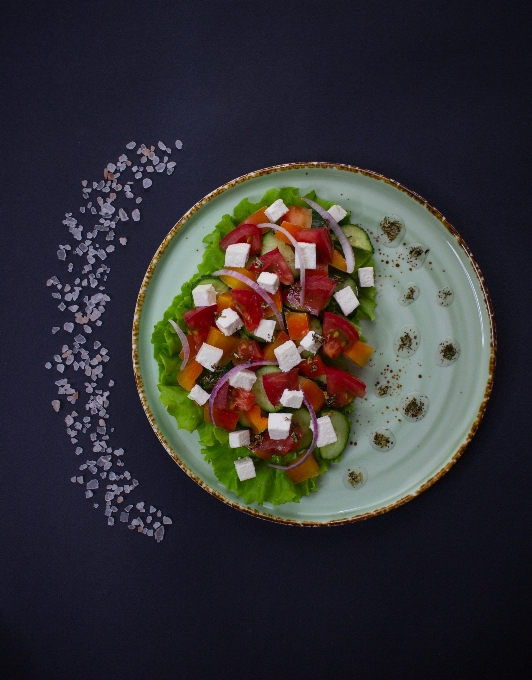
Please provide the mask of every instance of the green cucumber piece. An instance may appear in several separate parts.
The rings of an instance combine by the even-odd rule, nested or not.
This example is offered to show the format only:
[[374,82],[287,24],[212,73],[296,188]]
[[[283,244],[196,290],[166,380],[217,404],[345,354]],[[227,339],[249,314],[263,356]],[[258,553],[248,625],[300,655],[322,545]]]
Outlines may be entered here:
[[323,335],[323,331],[321,322],[318,317],[311,316],[309,323],[310,329],[319,335]]
[[261,254],[264,254],[278,248],[281,253],[286,260],[295,278],[299,278],[299,270],[295,268],[295,253],[293,248],[284,242],[276,238],[274,232],[270,231],[263,236]]
[[358,299],[358,289],[354,279],[348,275],[340,271],[336,271],[330,278],[333,280],[339,280],[335,289],[335,293],[340,291],[349,286],[353,291],[355,295]]
[[207,276],[203,276],[200,280],[197,285],[206,285],[211,284],[215,289],[217,294],[221,294],[229,291],[229,287],[223,281],[217,277]]
[[307,449],[311,444],[313,436],[312,430],[310,428],[310,412],[305,408],[300,408],[293,413],[292,417],[292,421],[296,423],[301,427],[303,434],[298,446],[298,450]]
[[348,239],[352,247],[364,251],[373,253],[374,249],[370,239],[365,230],[358,225],[353,225],[349,224],[341,227]]
[[281,371],[277,366],[263,366],[256,371],[257,379],[253,386],[252,391],[255,395],[256,404],[262,409],[267,412],[277,412],[282,409],[282,405],[274,406],[269,400],[264,389],[262,378],[263,375],[269,373],[276,373]]
[[337,441],[331,444],[324,446],[319,449],[320,455],[327,460],[332,460],[340,456],[348,443],[350,431],[350,423],[347,417],[341,412],[334,410],[320,412],[320,417],[328,415],[330,418],[337,437]]

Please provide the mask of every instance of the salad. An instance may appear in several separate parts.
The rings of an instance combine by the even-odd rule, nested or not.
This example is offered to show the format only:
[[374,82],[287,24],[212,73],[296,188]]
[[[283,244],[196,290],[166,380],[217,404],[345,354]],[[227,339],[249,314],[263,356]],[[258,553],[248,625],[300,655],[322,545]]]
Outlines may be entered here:
[[367,233],[358,225],[350,223],[350,213],[337,204],[318,198],[313,190],[303,197],[295,187],[268,190],[257,204],[245,199],[205,237],[206,249],[196,274],[185,284],[154,329],[152,341],[159,368],[159,398],[181,429],[198,432],[203,457],[211,464],[219,481],[249,504],[296,502],[318,488],[318,478],[340,459],[349,439],[351,423],[348,418],[356,398],[363,398],[367,388],[355,372],[366,364],[373,351],[363,338],[360,320],[375,320],[375,300],[373,247]]

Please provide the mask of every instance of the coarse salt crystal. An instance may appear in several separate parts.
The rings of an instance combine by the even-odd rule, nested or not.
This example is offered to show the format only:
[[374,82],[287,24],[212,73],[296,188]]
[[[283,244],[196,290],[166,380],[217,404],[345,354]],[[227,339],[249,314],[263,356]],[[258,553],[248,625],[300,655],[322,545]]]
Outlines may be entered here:
[[147,189],[152,186],[153,183],[151,179],[149,178],[144,178],[142,182],[144,188]]

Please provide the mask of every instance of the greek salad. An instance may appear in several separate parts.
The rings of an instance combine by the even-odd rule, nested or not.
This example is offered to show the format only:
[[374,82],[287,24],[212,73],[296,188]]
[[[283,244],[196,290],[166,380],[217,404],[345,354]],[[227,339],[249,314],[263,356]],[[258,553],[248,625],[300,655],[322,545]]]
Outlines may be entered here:
[[202,455],[210,462],[219,481],[249,504],[296,502],[318,488],[318,478],[339,460],[349,440],[351,424],[348,417],[356,398],[363,398],[367,388],[357,373],[374,351],[363,338],[360,319],[375,320],[375,300],[373,246],[365,230],[350,221],[350,213],[340,205],[317,197],[314,190],[302,197],[294,187],[269,190],[257,204],[245,199],[205,237],[206,248],[197,273],[185,284],[153,331],[154,354],[159,366],[159,397],[180,428],[199,433]]

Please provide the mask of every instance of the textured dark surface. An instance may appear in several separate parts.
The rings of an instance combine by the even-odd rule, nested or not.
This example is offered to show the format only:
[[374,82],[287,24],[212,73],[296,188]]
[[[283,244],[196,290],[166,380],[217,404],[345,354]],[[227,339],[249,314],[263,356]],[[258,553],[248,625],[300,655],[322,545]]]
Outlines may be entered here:
[[[525,677],[530,639],[530,347],[530,26],[523,4],[494,3],[228,2],[9,3],[3,2],[1,25],[1,129],[2,415],[0,493],[0,677],[25,679],[146,678],[386,678]],[[132,374],[130,348],[132,310],[145,269],[164,235],[194,202],[228,180],[259,167],[302,160],[334,161],[367,167],[404,183],[444,213],[470,246],[490,288],[498,327],[499,351],[494,393],[478,434],[458,464],[423,496],[380,518],[330,530],[302,530],[259,521],[222,505],[187,478],[159,445],[141,409]],[[161,545],[116,526],[112,529],[69,480],[78,465],[60,419],[51,411],[52,377],[42,366],[58,348],[50,329],[58,317],[44,281],[60,270],[54,251],[63,239],[62,215],[80,205],[80,179],[95,178],[132,138],[150,144],[179,137],[185,142],[175,174],[155,183],[142,205],[144,218],[110,276],[111,304],[102,335],[109,348],[120,397],[112,403],[111,416],[131,470],[142,483],[142,495],[173,517],[174,523]]]

